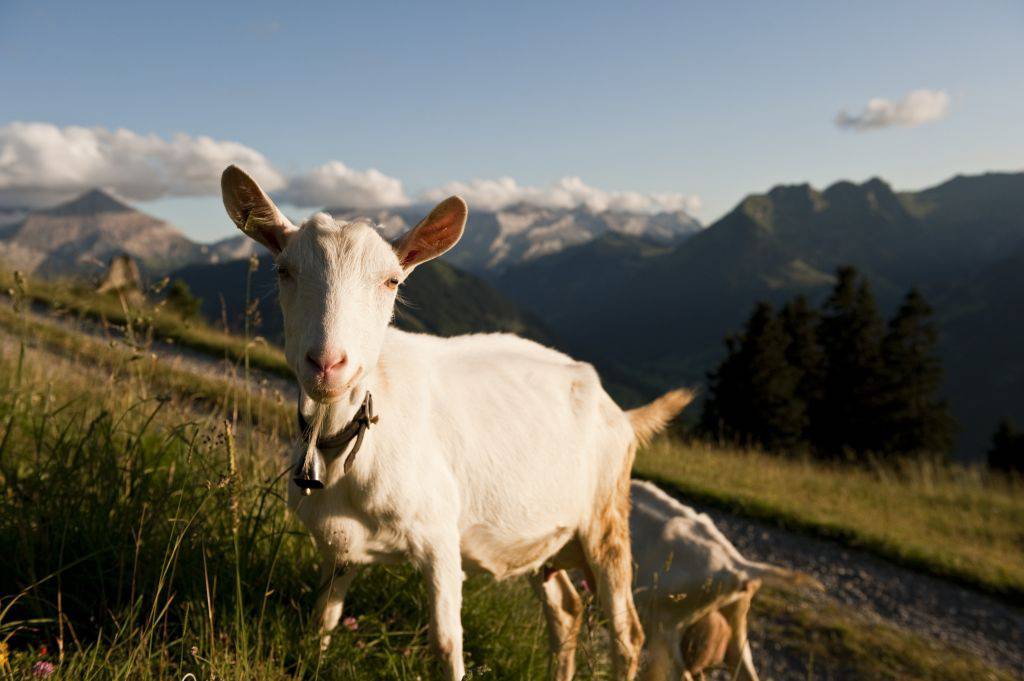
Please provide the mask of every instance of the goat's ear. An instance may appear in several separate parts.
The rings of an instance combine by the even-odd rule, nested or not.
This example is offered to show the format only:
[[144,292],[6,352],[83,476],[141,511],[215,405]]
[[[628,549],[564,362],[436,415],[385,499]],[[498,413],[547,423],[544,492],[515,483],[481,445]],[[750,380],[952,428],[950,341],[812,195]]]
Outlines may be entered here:
[[439,203],[419,224],[395,242],[393,246],[404,270],[410,271],[418,264],[440,256],[454,246],[462,236],[468,214],[468,208],[464,200],[457,196],[452,196]]
[[249,175],[235,165],[231,165],[223,172],[221,180],[223,202],[230,218],[243,233],[264,245],[275,254],[283,250],[288,234],[297,229],[276,206],[269,197]]

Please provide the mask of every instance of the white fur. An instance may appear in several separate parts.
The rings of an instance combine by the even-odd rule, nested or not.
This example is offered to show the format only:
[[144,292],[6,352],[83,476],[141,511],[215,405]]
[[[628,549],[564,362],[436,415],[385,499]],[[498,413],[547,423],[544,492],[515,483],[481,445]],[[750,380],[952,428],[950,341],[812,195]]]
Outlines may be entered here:
[[[647,654],[644,679],[679,679],[685,670],[680,652],[680,641],[686,629],[708,614],[728,606],[749,595],[743,588],[753,580],[763,580],[767,583],[782,584],[815,583],[812,578],[769,564],[747,560],[718,529],[709,517],[681,503],[650,482],[635,480],[631,482],[632,507],[630,521],[635,568],[636,602],[646,634]],[[730,622],[741,636],[732,655],[736,668],[730,670],[731,678],[757,680],[746,638],[745,608],[740,623]]]
[[[506,334],[484,334],[445,339],[390,328],[396,294],[385,284],[390,276],[405,277],[413,266],[409,235],[393,248],[367,222],[339,223],[322,213],[297,229],[268,207],[255,214],[245,202],[269,200],[230,168],[225,174],[225,203],[239,227],[270,247],[283,244],[275,259],[289,274],[279,291],[285,320],[285,353],[301,384],[300,407],[306,415],[326,407],[324,434],[335,433],[352,418],[367,391],[372,393],[379,423],[371,427],[349,473],[343,472],[344,453],[328,462],[324,489],[307,496],[289,482],[289,504],[314,537],[327,563],[320,618],[325,634],[337,623],[350,574],[336,578],[332,567],[410,561],[424,572],[431,593],[433,636],[454,680],[464,675],[460,611],[463,570],[479,570],[501,578],[533,572],[583,531],[590,531],[622,477],[635,440],[629,418],[604,391],[594,368],[536,343]],[[348,357],[336,376],[328,381],[305,359],[310,351]],[[442,223],[457,207],[436,208]],[[249,214],[267,217],[259,224],[251,223]]]

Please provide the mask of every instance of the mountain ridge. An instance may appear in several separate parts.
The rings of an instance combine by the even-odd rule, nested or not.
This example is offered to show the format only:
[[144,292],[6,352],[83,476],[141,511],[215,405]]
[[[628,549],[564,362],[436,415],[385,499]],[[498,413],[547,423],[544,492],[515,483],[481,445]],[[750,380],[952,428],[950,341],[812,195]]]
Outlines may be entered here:
[[[513,266],[584,244],[606,233],[634,235],[662,244],[675,244],[701,230],[701,223],[684,211],[645,213],[617,210],[596,211],[585,205],[568,208],[549,208],[521,202],[496,210],[477,209],[471,206],[466,230],[458,248],[446,255],[446,259],[462,269],[489,276]],[[337,218],[349,220],[358,217],[369,217],[381,226],[384,235],[391,239],[414,225],[430,211],[430,206],[414,205],[403,207],[370,211],[340,208],[330,208],[325,211]]]
[[[680,383],[699,382],[722,354],[722,337],[738,329],[758,299],[778,304],[800,293],[817,303],[826,295],[837,267],[851,263],[869,279],[883,310],[891,310],[910,286],[922,287],[942,316],[948,309],[949,294],[1024,242],[1024,172],[981,176],[963,176],[917,192],[898,192],[878,177],[859,184],[843,180],[820,191],[807,184],[775,186],[765,193],[748,195],[720,219],[672,248],[639,256],[641,244],[620,242],[617,254],[579,246],[508,269],[493,279],[499,290],[548,321],[573,352],[588,359],[630,367],[645,376],[661,376],[659,389]],[[993,428],[1000,414],[1024,418],[1024,406],[1002,398],[986,405],[996,413],[984,427],[972,416],[959,446],[978,453],[985,445],[985,430]],[[988,286],[981,297],[996,295],[995,286]],[[945,356],[955,355],[957,350],[943,346]],[[1024,328],[1014,336],[1024,344]],[[590,272],[582,283],[576,275]],[[950,383],[947,395],[959,389]]]

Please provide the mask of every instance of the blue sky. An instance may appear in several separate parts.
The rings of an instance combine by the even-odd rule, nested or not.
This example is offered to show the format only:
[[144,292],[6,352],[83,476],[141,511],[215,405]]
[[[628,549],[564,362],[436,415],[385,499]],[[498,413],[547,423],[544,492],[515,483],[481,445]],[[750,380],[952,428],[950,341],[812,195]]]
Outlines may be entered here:
[[[511,177],[521,186],[544,187],[576,175],[592,188],[700,197],[699,218],[710,223],[746,194],[780,183],[809,181],[817,185],[881,176],[900,188],[919,188],[959,173],[1022,169],[1024,156],[1024,4],[1018,2],[702,3],[302,3],[71,3],[5,0],[0,8],[0,127],[15,121],[126,130],[170,140],[177,133],[239,143],[263,155],[281,177],[295,176],[334,159],[359,172],[372,168],[399,181],[409,200],[454,181]],[[232,229],[206,176],[139,205],[204,240],[230,235]],[[896,101],[921,88],[949,99],[939,120],[858,132],[835,125],[839,111],[860,112],[873,97]],[[52,153],[38,172],[55,173]]]

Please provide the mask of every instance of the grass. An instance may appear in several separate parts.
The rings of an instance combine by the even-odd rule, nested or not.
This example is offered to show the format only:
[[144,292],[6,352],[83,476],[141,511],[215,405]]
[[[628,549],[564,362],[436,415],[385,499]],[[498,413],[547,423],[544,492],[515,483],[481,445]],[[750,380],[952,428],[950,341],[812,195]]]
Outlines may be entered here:
[[[308,625],[317,590],[318,558],[307,535],[291,518],[283,501],[284,441],[291,433],[292,406],[271,388],[240,380],[245,357],[217,350],[231,361],[205,370],[151,353],[152,325],[125,317],[125,329],[106,339],[0,305],[0,605],[0,678],[22,678],[43,660],[57,665],[52,678],[83,679],[208,679],[431,679],[438,674],[427,645],[426,592],[419,575],[406,568],[372,568],[359,575],[345,604],[351,627],[342,629],[322,655]],[[693,496],[859,541],[854,531],[879,499],[899,505],[927,497],[935,509],[969,498],[979,516],[1019,489],[997,489],[978,477],[959,483],[939,471],[856,473],[740,452],[717,452],[660,442],[640,455],[639,471],[671,482]],[[767,590],[757,599],[753,627],[768,626],[770,638],[807,665],[807,678],[1008,678],[974,657],[832,606],[811,605]],[[499,583],[475,576],[466,583],[463,615],[469,668],[474,678],[535,679],[547,676],[547,646],[539,608],[522,581]],[[603,635],[590,610],[581,645],[579,679],[609,678]],[[971,534],[955,514],[932,520],[931,537],[956,538]],[[106,310],[89,313],[68,304],[61,308],[90,319],[111,319]],[[1010,503],[1010,518],[994,525],[1020,522],[1019,507]]]
[[54,312],[68,314],[105,325],[112,324],[129,333],[141,334],[150,339],[175,344],[199,352],[240,362],[248,361],[250,366],[286,378],[293,376],[280,349],[259,337],[247,338],[211,327],[201,319],[183,319],[181,315],[161,304],[134,303],[114,294],[99,295],[81,282],[69,280],[22,279],[23,284],[18,284],[17,276],[5,272],[0,278],[0,289],[11,295],[17,295]]
[[739,513],[837,539],[917,569],[1024,602],[1024,483],[974,469],[926,461],[908,462],[899,467],[883,466],[867,469],[769,455],[753,451],[732,450],[664,440],[640,453],[635,469],[638,475],[677,489],[691,499],[718,505]]
[[109,371],[116,375],[127,372],[131,376],[145,380],[135,381],[140,394],[149,394],[155,391],[173,392],[179,399],[200,403],[215,411],[230,411],[236,418],[240,408],[247,407],[249,420],[284,436],[292,435],[294,412],[291,403],[285,403],[283,396],[269,388],[265,381],[249,384],[242,381],[240,366],[226,361],[221,375],[208,371],[198,372],[173,361],[163,360],[147,349],[115,340],[77,332],[65,325],[34,316],[20,314],[9,306],[0,305],[0,328],[13,336],[30,338],[34,347],[45,349],[60,356],[73,356],[76,361]]
[[[434,658],[427,650],[426,592],[420,576],[407,568],[374,568],[361,573],[348,600],[355,627],[342,631],[322,656],[308,622],[318,586],[317,557],[308,536],[290,517],[282,500],[283,432],[274,425],[283,408],[269,401],[246,417],[233,393],[237,382],[221,375],[193,376],[161,359],[139,358],[138,348],[106,342],[5,310],[0,316],[4,342],[0,348],[0,573],[0,640],[7,645],[8,674],[21,679],[41,660],[56,664],[55,678],[92,679],[234,678],[238,679],[319,678],[330,679],[435,678]],[[546,643],[539,609],[524,582],[499,583],[477,577],[466,582],[464,616],[469,667],[477,677],[533,679],[547,674]],[[608,678],[596,626],[585,642],[581,678]],[[218,384],[225,397],[214,399]]]

